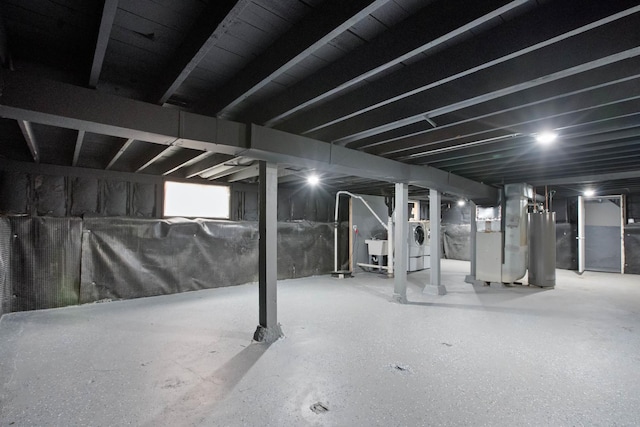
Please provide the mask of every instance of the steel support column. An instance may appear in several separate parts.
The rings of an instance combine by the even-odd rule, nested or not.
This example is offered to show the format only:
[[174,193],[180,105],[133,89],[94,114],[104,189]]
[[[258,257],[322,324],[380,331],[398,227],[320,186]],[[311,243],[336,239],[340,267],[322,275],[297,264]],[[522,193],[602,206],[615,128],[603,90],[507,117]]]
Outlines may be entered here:
[[577,235],[578,243],[578,273],[581,274],[585,271],[585,251],[586,253],[585,244],[585,205],[583,196],[578,196],[578,237]]
[[476,234],[477,230],[476,215],[476,204],[470,200],[469,204],[470,214],[470,235],[469,239],[470,251],[470,272],[465,279],[465,282],[474,284],[476,276]]
[[274,342],[282,336],[281,328],[277,321],[277,180],[278,168],[276,164],[259,161],[259,170],[260,203],[259,222],[259,324],[254,335],[254,340],[269,343]]
[[407,283],[407,263],[408,251],[407,238],[408,216],[408,185],[401,183],[395,183],[395,210],[394,214],[395,220],[395,229],[393,234],[394,240],[394,285],[394,300],[401,303],[407,303],[406,291]]
[[430,189],[429,197],[430,239],[430,283],[425,285],[423,292],[430,293],[434,293],[438,295],[442,295],[446,294],[446,288],[441,283],[441,220],[441,194],[436,190]]

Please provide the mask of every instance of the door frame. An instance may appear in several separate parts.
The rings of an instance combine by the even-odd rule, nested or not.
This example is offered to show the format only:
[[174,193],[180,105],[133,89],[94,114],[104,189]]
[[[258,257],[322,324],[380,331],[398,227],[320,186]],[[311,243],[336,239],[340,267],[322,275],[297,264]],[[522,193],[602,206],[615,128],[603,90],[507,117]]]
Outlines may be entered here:
[[578,271],[581,275],[585,270],[585,255],[586,251],[585,238],[585,221],[586,217],[585,200],[607,199],[620,201],[620,242],[621,258],[620,274],[624,274],[625,266],[624,228],[626,222],[625,220],[626,214],[625,199],[624,195],[608,195],[604,196],[578,196]]

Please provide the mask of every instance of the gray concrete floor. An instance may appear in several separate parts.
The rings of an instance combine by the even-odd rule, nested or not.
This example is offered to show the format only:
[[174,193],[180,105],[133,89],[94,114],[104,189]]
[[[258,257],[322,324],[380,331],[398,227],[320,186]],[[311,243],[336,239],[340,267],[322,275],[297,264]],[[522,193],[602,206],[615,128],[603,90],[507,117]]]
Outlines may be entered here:
[[535,426],[640,425],[640,276],[587,272],[582,276],[558,269],[556,289],[483,287],[463,283],[470,264],[444,259],[442,273],[449,294],[437,297],[421,293],[429,271],[410,274],[407,306],[391,302],[393,282],[367,272],[345,280],[317,277],[279,282],[279,319],[287,337],[269,346],[250,342],[257,323],[257,288],[255,284],[167,296],[6,315],[0,321],[0,426],[212,425],[303,426],[531,425]]

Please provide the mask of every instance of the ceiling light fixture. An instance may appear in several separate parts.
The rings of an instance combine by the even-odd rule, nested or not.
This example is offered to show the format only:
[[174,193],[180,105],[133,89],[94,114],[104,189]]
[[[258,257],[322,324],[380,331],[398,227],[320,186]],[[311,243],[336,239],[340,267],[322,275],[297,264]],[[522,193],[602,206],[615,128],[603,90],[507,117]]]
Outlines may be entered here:
[[595,191],[592,189],[586,189],[583,194],[587,197],[591,197],[595,195]]
[[553,132],[541,132],[543,133],[536,134],[535,139],[536,137],[536,141],[542,144],[549,144],[555,141],[557,137],[557,134]]
[[464,206],[465,206],[466,203],[465,200],[461,199],[459,201],[458,199],[457,205],[461,207]]
[[310,185],[314,186],[318,184],[319,184],[320,180],[318,176],[316,175],[310,175],[309,177],[308,175],[307,181]]

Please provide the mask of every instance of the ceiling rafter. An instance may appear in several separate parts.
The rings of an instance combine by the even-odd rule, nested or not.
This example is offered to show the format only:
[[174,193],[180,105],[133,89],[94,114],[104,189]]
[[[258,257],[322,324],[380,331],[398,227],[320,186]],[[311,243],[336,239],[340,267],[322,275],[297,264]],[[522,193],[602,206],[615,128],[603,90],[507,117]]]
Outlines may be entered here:
[[136,140],[132,138],[130,138],[126,140],[118,151],[111,159],[105,168],[105,170],[107,170],[111,169],[120,158],[126,151]]
[[[493,76],[502,74],[502,70],[490,69],[480,77],[476,75],[466,81],[464,85],[467,89],[465,93],[453,92],[446,85],[435,90],[424,92],[403,100],[404,106],[388,106],[357,117],[334,129],[329,128],[316,138],[323,140],[329,139],[335,143],[344,144],[422,121],[426,117],[434,117],[460,110],[467,107],[477,105],[528,89],[538,87],[547,83],[575,76],[585,72],[640,56],[640,47],[637,47],[636,41],[630,40],[625,44],[621,39],[619,44],[611,43],[611,49],[617,51],[606,56],[591,59],[593,51],[584,50],[563,58],[557,58],[554,62],[538,63],[537,67],[525,67],[525,62],[505,65],[505,69],[521,69],[520,73],[496,80]],[[625,49],[625,45],[629,49],[618,51],[618,47]]]
[[[490,118],[484,123],[475,121],[455,127],[457,134],[448,133],[444,134],[429,134],[422,137],[423,143],[411,145],[407,144],[405,148],[366,150],[374,154],[383,155],[397,159],[413,159],[433,155],[438,153],[464,149],[478,145],[483,141],[492,142],[500,138],[523,135],[528,136],[538,133],[542,129],[550,129],[557,131],[565,129],[575,123],[578,119],[594,121],[614,115],[625,109],[632,111],[639,106],[640,95],[606,102],[606,93],[602,99],[595,98],[596,93],[592,99],[597,99],[604,103],[582,108],[569,107],[564,109],[559,108],[550,115],[542,116],[535,116],[533,109],[525,109],[516,116],[502,116],[498,115]],[[513,121],[524,117],[535,117],[534,119],[515,122]],[[413,143],[417,138],[411,138]]]
[[226,117],[229,110],[256,92],[268,83],[310,55],[322,46],[352,26],[390,0],[353,0],[346,2],[342,0],[328,0],[322,3],[288,31],[266,50],[211,96],[205,97],[204,103],[195,109],[205,114],[215,115]]
[[191,30],[182,42],[158,79],[158,83],[148,98],[151,102],[162,104],[168,101],[215,44],[221,35],[225,33],[236,18],[251,2],[250,0],[218,0],[211,1]]
[[397,65],[402,62],[451,42],[466,32],[483,25],[501,15],[523,6],[528,0],[509,1],[505,0],[482,1],[471,8],[466,0],[453,0],[446,2],[446,10],[434,14],[433,8],[428,5],[406,20],[399,23],[369,43],[363,45],[349,54],[323,68],[270,100],[250,109],[246,115],[257,123],[263,123],[267,126],[275,126],[294,113],[317,103]]
[[[416,156],[427,151],[431,151],[434,146],[448,142],[457,145],[465,146],[468,138],[478,137],[489,138],[508,130],[509,134],[522,133],[524,125],[529,133],[538,133],[539,129],[530,129],[532,125],[558,130],[569,126],[560,120],[582,119],[585,114],[598,114],[602,117],[608,117],[608,107],[626,108],[626,104],[631,104],[639,99],[640,95],[635,95],[627,98],[623,98],[637,82],[617,87],[605,86],[594,90],[590,88],[575,94],[565,94],[498,111],[494,111],[467,119],[449,123],[436,129],[430,129],[416,132],[386,140],[357,147],[373,154],[406,158]],[[542,115],[541,111],[547,111],[551,114]],[[587,107],[577,108],[581,105],[588,105]],[[528,120],[521,120],[527,117],[533,117]],[[594,99],[599,103],[593,104]]]
[[75,145],[73,158],[72,162],[72,166],[77,166],[77,164],[79,160],[81,150],[84,142],[85,132],[84,130],[78,130],[78,132]]
[[173,174],[179,170],[187,167],[197,163],[215,154],[216,153],[210,152],[204,152],[199,154],[194,157],[187,159],[183,159],[177,158],[175,163],[171,166],[167,166],[166,170],[163,170],[161,174],[165,176]]
[[94,88],[97,86],[101,72],[110,36],[118,7],[118,0],[104,0],[104,5],[100,24],[97,36],[93,59],[91,67],[88,85]]
[[221,154],[213,154],[212,156],[208,156],[207,158],[197,163],[185,167],[183,171],[179,171],[177,172],[185,178],[192,178],[200,175],[210,171],[216,168],[223,166],[235,157],[231,155]]
[[[316,132],[327,127],[430,89],[440,86],[501,63],[512,60],[625,17],[637,12],[640,8],[632,1],[600,3],[579,14],[571,13],[566,14],[561,21],[557,21],[558,7],[568,10],[575,10],[582,2],[574,0],[561,0],[548,3],[521,17],[517,17],[486,34],[460,43],[430,56],[426,59],[407,66],[391,75],[350,92],[349,97],[341,97],[304,112],[278,127],[283,130],[317,136]],[[446,68],[440,65],[447,64]]]
[[25,120],[17,120],[18,124],[23,135],[30,152],[35,163],[40,163],[40,154],[39,147],[30,122]]

